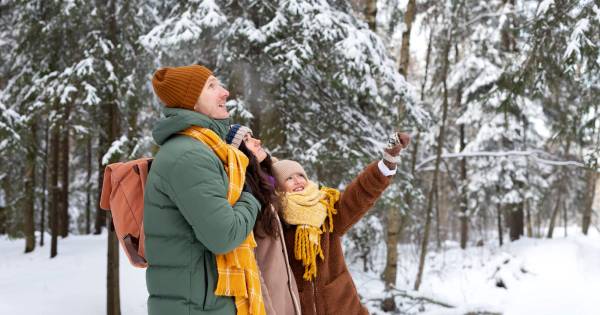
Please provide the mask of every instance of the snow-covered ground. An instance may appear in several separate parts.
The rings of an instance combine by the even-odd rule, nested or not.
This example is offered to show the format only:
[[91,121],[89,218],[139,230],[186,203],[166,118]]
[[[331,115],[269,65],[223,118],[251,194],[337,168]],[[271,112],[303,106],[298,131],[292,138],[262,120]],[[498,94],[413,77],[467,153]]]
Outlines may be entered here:
[[[106,273],[107,235],[97,236],[70,236],[65,239],[59,239],[58,248],[59,256],[49,259],[50,237],[46,236],[47,243],[43,248],[37,247],[33,253],[23,254],[24,240],[9,241],[5,238],[0,239],[0,314],[29,315],[102,315],[106,314]],[[120,254],[121,310],[123,315],[137,315],[146,314],[146,302],[145,271],[131,266],[123,253]]]
[[[511,315],[518,314],[571,315],[600,315],[600,236],[597,231],[593,231],[588,237],[571,232],[568,238],[559,236],[552,240],[540,239],[524,239],[499,248],[493,244],[461,251],[455,243],[447,242],[442,250],[429,255],[423,283],[419,292],[411,291],[416,271],[415,249],[402,246],[399,280],[398,289],[413,298],[397,297],[403,314],[465,314],[470,312],[485,311]],[[24,240],[11,241],[3,237],[0,241],[0,314],[43,314],[48,315],[91,314],[105,314],[106,252],[106,235],[96,236],[71,236],[59,242],[59,256],[49,260],[49,246],[38,248],[31,254],[23,254]],[[127,315],[146,314],[146,295],[144,270],[132,268],[121,254],[121,292],[122,314]],[[376,273],[362,273],[358,265],[353,265],[351,269],[360,292],[369,303],[372,314],[384,314],[376,306],[377,300],[382,298],[383,285]],[[452,308],[420,303],[417,297],[424,297],[453,306]]]
[[[416,248],[403,246],[400,250],[401,256],[397,286],[404,296],[396,299],[397,303],[402,303],[401,314],[425,314],[429,315],[476,314],[487,312],[510,315],[572,315],[600,315],[600,235],[597,230],[590,231],[590,235],[583,236],[577,227],[568,230],[570,236],[565,238],[561,229],[555,230],[555,239],[524,239],[498,247],[496,240],[483,247],[472,247],[462,251],[457,243],[447,242],[442,250],[428,255],[423,281],[419,292],[412,291],[417,270]],[[380,300],[383,284],[375,273],[363,273],[353,266],[352,270],[359,292],[368,300]],[[418,297],[425,297],[454,307],[443,307],[419,302]],[[377,301],[368,303],[372,314],[384,314],[377,306]]]

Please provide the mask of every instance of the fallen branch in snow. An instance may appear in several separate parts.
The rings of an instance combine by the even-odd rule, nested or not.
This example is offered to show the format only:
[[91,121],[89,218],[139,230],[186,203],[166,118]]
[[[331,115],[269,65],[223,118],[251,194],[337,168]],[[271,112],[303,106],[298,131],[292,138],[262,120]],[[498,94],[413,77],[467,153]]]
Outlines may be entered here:
[[[515,156],[520,156],[531,157],[535,161],[539,163],[558,166],[573,166],[590,169],[583,163],[576,161],[560,161],[544,159],[535,155],[538,154],[548,154],[545,152],[536,150],[534,151],[510,151],[488,152],[484,151],[478,152],[452,153],[446,153],[441,155],[443,159],[451,158],[474,157],[492,157]],[[415,168],[416,172],[422,170],[425,165],[435,160],[436,156],[432,156],[427,158],[423,161],[418,164]]]
[[437,305],[448,308],[456,308],[456,306],[443,302],[435,300],[432,298],[427,297],[423,296],[418,296],[411,293],[407,291],[396,289],[392,289],[390,294],[394,297],[399,296],[408,298]]

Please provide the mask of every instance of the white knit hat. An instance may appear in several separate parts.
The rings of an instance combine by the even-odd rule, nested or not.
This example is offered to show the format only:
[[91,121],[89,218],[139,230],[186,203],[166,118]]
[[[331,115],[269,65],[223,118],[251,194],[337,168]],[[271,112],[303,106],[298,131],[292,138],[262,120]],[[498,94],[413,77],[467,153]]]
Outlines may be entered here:
[[294,174],[299,174],[303,176],[307,181],[308,179],[305,171],[301,165],[297,162],[292,160],[281,160],[272,164],[273,174],[276,180],[278,186],[282,186],[286,179],[290,176]]

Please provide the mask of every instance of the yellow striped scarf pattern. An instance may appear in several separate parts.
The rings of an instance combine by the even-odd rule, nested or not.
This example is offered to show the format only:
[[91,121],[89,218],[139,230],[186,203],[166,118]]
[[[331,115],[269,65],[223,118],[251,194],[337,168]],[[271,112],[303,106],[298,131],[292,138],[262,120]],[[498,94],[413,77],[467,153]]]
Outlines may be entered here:
[[[234,296],[238,315],[266,315],[261,289],[259,271],[253,250],[257,246],[252,231],[243,243],[229,253],[216,255],[218,278],[215,294],[221,296]],[[241,151],[227,144],[215,133],[210,129],[193,126],[179,133],[195,138],[208,145],[224,164],[229,180],[229,185],[227,195],[228,202],[232,205],[239,199],[244,185],[246,168],[248,164],[248,159]]]

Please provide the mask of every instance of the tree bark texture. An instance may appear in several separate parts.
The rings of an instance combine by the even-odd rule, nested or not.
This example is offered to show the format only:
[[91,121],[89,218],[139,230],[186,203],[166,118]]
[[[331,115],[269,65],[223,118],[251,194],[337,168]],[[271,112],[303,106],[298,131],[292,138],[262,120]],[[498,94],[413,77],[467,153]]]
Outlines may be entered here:
[[447,41],[444,48],[443,57],[442,81],[443,85],[443,93],[442,116],[441,125],[438,137],[436,152],[436,159],[432,183],[428,196],[428,202],[426,212],[426,219],[421,246],[418,270],[414,286],[414,290],[418,290],[421,284],[429,240],[433,207],[433,201],[438,179],[445,137],[445,131],[449,99],[447,82],[447,78],[449,66],[449,55],[452,39],[452,29],[447,29]]
[[33,121],[28,125],[31,132],[27,151],[25,177],[25,200],[23,229],[25,237],[25,254],[33,251],[35,247],[35,225],[34,221],[36,196],[35,192],[36,180],[36,167],[37,145],[37,123]]
[[376,27],[377,5],[377,0],[366,0],[365,11],[365,17],[368,25],[370,29],[374,32],[376,32]]
[[416,13],[416,0],[409,0],[408,2],[406,11],[404,15],[404,20],[405,28],[402,34],[402,41],[400,53],[399,72],[405,77],[407,76],[410,63],[410,40],[412,25],[414,21]]
[[[468,227],[469,229],[468,221],[468,207],[467,184],[467,175],[466,158],[462,158],[460,165],[461,186],[460,211],[460,245],[462,249],[466,249],[466,247],[468,240]],[[460,149],[462,153],[466,147],[465,125],[461,123],[460,128]]]
[[589,171],[587,175],[586,182],[586,197],[585,195],[586,200],[584,205],[584,209],[582,217],[582,230],[583,234],[587,235],[591,224],[592,213],[592,209],[594,205],[594,200],[595,198],[597,178],[600,178],[596,172]]
[[41,204],[40,227],[40,246],[44,246],[45,230],[46,219],[47,213],[46,214],[47,205],[47,201],[48,191],[47,186],[48,170],[48,166],[50,162],[49,154],[50,128],[49,130],[50,123],[47,121],[45,131],[44,154],[44,162],[42,165],[42,191]]
[[50,204],[49,208],[50,214],[51,244],[50,255],[51,259],[57,255],[57,243],[59,232],[59,193],[58,182],[59,160],[59,127],[57,123],[54,123],[52,127],[51,146],[51,164],[49,168],[50,186]]
[[69,121],[71,104],[66,104],[64,108],[64,118],[61,130],[60,151],[60,168],[61,172],[60,206],[59,213],[60,211],[60,236],[64,238],[68,236],[70,224],[69,205],[69,162],[70,156]]

